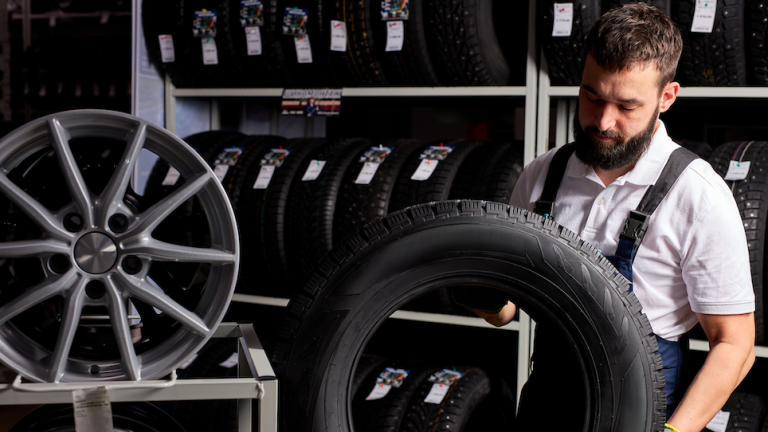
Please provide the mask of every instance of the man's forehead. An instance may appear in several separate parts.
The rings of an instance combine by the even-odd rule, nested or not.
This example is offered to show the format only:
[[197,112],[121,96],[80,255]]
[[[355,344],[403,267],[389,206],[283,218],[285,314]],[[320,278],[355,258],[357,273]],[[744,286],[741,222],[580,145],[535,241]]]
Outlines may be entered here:
[[582,88],[598,96],[624,101],[636,101],[648,94],[657,92],[659,68],[652,62],[638,62],[625,67],[608,67],[599,65],[593,57],[589,56],[585,65]]

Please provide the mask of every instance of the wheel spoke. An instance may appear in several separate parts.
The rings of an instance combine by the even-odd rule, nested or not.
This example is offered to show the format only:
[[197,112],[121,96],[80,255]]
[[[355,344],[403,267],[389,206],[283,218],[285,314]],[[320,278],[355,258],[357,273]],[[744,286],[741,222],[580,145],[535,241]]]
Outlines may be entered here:
[[52,237],[62,240],[68,240],[72,238],[72,234],[63,229],[60,223],[53,214],[38,201],[25,192],[11,181],[7,176],[0,174],[0,191],[11,201],[17,206],[23,210],[25,214],[31,218],[43,231]]
[[169,215],[184,202],[193,196],[198,192],[213,178],[206,172],[195,177],[188,183],[176,190],[167,197],[154,205],[138,216],[139,222],[137,226],[131,227],[129,236],[139,236],[146,233],[150,233]]
[[140,152],[143,149],[146,138],[147,128],[143,123],[138,125],[137,129],[133,131],[129,137],[127,146],[120,163],[101,196],[101,213],[99,216],[99,225],[103,227],[107,225],[108,219],[114,211],[115,207],[119,206],[122,201]]
[[221,249],[213,248],[201,248],[177,245],[156,240],[151,238],[143,241],[127,242],[123,244],[123,253],[126,254],[149,258],[159,261],[188,262],[219,264],[233,263],[236,261],[235,254]]
[[132,340],[125,301],[120,290],[115,284],[116,283],[109,277],[107,292],[107,307],[109,311],[110,319],[123,364],[123,368],[129,380],[136,381],[141,379],[141,361],[136,355]]
[[62,319],[54,352],[52,356],[49,371],[48,382],[60,382],[66,370],[67,360],[78,326],[84,302],[84,292],[86,283],[86,279],[81,279],[75,288],[70,290],[66,297],[62,314]]
[[25,241],[4,242],[0,242],[0,258],[19,258],[40,257],[55,254],[67,254],[70,250],[69,246],[65,243],[53,240],[23,240]]
[[38,304],[69,289],[78,275],[74,270],[72,270],[60,276],[49,278],[41,283],[30,288],[25,292],[0,308],[0,327],[8,321],[17,315]]
[[202,336],[208,336],[212,331],[198,315],[190,311],[162,292],[148,283],[142,280],[134,279],[128,280],[122,277],[122,282],[125,288],[129,291],[131,295],[152,306],[160,310],[182,324],[190,330]]
[[48,120],[51,141],[61,169],[67,183],[68,188],[73,200],[81,213],[85,227],[92,227],[94,223],[93,211],[91,203],[90,193],[84,181],[68,143],[68,132],[55,117]]

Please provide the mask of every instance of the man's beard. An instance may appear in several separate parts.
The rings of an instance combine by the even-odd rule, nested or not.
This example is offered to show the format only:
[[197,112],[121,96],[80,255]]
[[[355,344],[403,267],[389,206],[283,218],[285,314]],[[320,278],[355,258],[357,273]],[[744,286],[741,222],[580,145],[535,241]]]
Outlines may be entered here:
[[619,133],[605,132],[601,134],[614,140],[610,142],[602,142],[593,138],[590,133],[600,134],[599,130],[594,125],[582,130],[578,116],[578,103],[572,126],[576,145],[575,153],[576,157],[589,167],[597,167],[608,172],[637,162],[647,148],[654,134],[659,113],[659,107],[657,107],[646,128],[636,135],[628,139]]

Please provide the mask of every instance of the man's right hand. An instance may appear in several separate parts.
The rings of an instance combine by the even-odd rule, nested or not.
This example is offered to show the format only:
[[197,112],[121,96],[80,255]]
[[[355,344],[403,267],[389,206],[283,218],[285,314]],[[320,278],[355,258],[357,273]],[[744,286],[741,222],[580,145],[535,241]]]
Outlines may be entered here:
[[517,311],[517,308],[515,304],[509,301],[502,309],[501,311],[495,314],[482,311],[478,309],[472,309],[473,312],[479,316],[484,319],[489,323],[497,327],[503,326],[509,323],[514,317]]

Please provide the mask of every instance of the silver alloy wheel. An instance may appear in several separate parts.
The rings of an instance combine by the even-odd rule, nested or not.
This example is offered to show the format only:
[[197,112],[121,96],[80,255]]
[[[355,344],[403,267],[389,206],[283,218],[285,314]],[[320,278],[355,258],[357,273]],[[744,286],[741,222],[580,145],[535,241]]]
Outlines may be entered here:
[[[32,258],[40,261],[44,275],[42,280],[0,306],[0,362],[32,381],[51,382],[106,380],[143,380],[160,378],[181,365],[202,347],[222,320],[231,299],[237,277],[239,250],[235,218],[224,190],[204,160],[181,140],[165,130],[130,115],[102,110],[81,110],[60,113],[37,119],[19,128],[0,141],[0,193],[35,224],[42,234],[39,239],[15,241],[0,237],[0,262]],[[72,201],[53,212],[7,176],[16,166],[47,148],[53,149]],[[154,152],[178,170],[183,182],[166,196],[141,212],[126,203],[125,197],[141,149]],[[92,138],[124,141],[125,149],[103,191],[96,195],[90,190],[69,144],[71,139]],[[195,308],[186,308],[147,277],[153,263],[196,263],[207,266],[207,278]],[[119,359],[95,359],[70,356],[76,332],[83,327],[82,308],[95,306],[107,309]],[[184,246],[159,240],[152,236],[154,230],[179,207],[193,197],[205,216],[210,234],[210,247]],[[173,321],[177,326],[140,353],[134,349],[135,337],[128,314],[131,299],[148,304]],[[14,323],[14,318],[55,297],[61,299],[62,308],[58,316],[58,335],[52,348],[21,331]],[[53,263],[62,261],[64,266],[55,271]],[[77,214],[76,228],[72,228],[72,214]],[[113,224],[115,214],[122,225]]]

